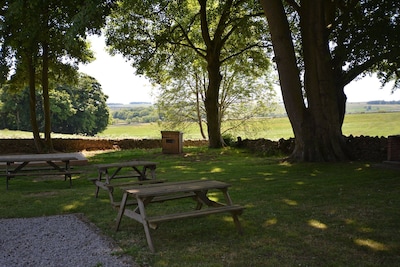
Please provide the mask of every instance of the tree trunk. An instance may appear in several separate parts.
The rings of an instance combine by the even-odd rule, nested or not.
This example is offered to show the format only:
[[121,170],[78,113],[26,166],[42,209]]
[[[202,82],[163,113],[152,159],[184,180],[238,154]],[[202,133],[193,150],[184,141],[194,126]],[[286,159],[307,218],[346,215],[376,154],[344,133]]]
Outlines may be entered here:
[[[221,134],[221,123],[219,113],[219,90],[222,79],[222,76],[220,72],[220,59],[219,59],[223,45],[221,37],[223,31],[217,31],[212,40],[209,31],[209,26],[207,20],[207,0],[199,0],[200,8],[201,31],[202,33],[203,39],[207,47],[206,59],[207,63],[207,69],[209,81],[208,87],[205,94],[205,105],[208,129],[209,145],[210,148],[219,148],[223,147],[223,142]],[[218,24],[223,25],[221,21]]]
[[306,104],[302,95],[302,88],[289,26],[281,0],[261,0],[269,25],[281,84],[281,88],[286,110],[295,135],[295,148],[289,159],[295,161],[335,161],[348,159],[345,152],[345,144],[341,129],[344,115],[343,109],[345,101],[344,95],[336,85],[334,80],[333,65],[329,51],[327,34],[324,14],[325,10],[324,1],[302,0],[300,10],[301,31],[305,71],[304,82],[304,90],[306,94]]
[[223,147],[223,143],[221,133],[221,123],[219,113],[219,90],[222,79],[222,77],[220,73],[219,58],[215,58],[208,61],[208,68],[209,82],[205,98],[205,104],[208,130],[209,144],[209,148],[219,148]]
[[47,43],[43,43],[43,50],[42,79],[43,101],[44,118],[45,122],[44,130],[45,138],[45,146],[46,152],[52,152],[54,151],[51,137],[51,119],[50,106],[49,91],[48,72],[49,66],[48,68],[49,57],[49,53],[48,55],[49,49]]
[[42,153],[43,151],[43,145],[41,140],[38,126],[37,122],[36,109],[36,90],[35,75],[36,73],[34,65],[31,56],[28,55],[28,60],[29,82],[29,101],[30,119],[35,146],[38,153]]
[[199,78],[197,74],[195,74],[195,78],[196,86],[195,84],[196,96],[196,106],[197,120],[202,138],[205,139],[207,139],[206,138],[203,127],[201,112],[201,107],[200,109],[201,104],[200,95],[201,90],[200,86]]

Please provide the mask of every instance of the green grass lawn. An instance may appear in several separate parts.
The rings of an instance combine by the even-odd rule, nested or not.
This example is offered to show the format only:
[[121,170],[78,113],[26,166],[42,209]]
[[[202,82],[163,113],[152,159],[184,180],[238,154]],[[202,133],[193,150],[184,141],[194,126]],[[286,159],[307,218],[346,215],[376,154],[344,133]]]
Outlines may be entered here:
[[[5,185],[0,187],[0,214],[2,218],[29,217],[73,213],[82,213],[122,247],[125,253],[130,255],[142,266],[398,266],[400,259],[400,186],[399,171],[377,168],[366,162],[294,164],[282,163],[276,158],[260,157],[238,149],[209,149],[204,148],[185,148],[183,155],[166,155],[161,153],[161,149],[119,151],[100,154],[89,157],[89,166],[78,167],[85,172],[74,179],[72,188],[62,179],[16,178],[10,181],[10,189],[6,192]],[[162,223],[157,230],[150,230],[157,251],[154,255],[149,252],[142,225],[124,216],[118,233],[114,231],[117,211],[112,208],[105,191],[101,191],[98,199],[94,198],[94,185],[86,179],[97,176],[95,164],[135,159],[158,161],[157,177],[171,181],[178,181],[196,179],[213,179],[227,182],[232,185],[229,191],[234,203],[242,205],[246,208],[240,219],[245,232],[242,236],[237,233],[231,218],[227,213],[198,218],[178,220]],[[188,205],[194,207],[191,200],[181,200],[149,205],[153,212],[158,213]],[[213,193],[213,199],[221,198],[223,194]],[[121,192],[116,192],[116,197],[120,197]]]

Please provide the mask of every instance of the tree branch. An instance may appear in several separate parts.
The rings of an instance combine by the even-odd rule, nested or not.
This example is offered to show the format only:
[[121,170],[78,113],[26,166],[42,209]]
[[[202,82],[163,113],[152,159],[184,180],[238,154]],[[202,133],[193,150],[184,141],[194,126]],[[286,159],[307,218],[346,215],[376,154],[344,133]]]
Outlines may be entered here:
[[198,0],[198,1],[200,5],[200,12],[201,29],[203,38],[207,47],[209,47],[211,44],[211,39],[209,33],[209,29],[207,21],[207,13],[206,4],[207,0]]
[[294,1],[296,0],[286,0],[287,3],[294,8],[296,12],[300,13],[300,6]]
[[353,68],[345,72],[342,76],[342,85],[344,86],[348,84],[352,81],[358,76],[364,72],[369,70],[371,68],[377,63],[383,60],[388,58],[390,55],[390,53],[385,53],[374,57],[373,57],[369,60],[359,65],[357,65]]

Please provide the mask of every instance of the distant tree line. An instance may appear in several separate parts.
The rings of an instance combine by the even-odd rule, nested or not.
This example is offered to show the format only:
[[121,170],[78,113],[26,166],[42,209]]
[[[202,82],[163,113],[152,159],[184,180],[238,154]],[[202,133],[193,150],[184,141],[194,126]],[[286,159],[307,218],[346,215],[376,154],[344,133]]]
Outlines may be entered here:
[[121,120],[127,123],[145,123],[156,122],[160,120],[159,115],[157,109],[153,106],[140,106],[138,107],[126,108],[122,108],[118,110],[112,111],[112,118],[115,120]]
[[[107,97],[101,90],[101,86],[94,78],[85,75],[81,75],[77,84],[73,85],[62,84],[55,86],[54,90],[50,91],[51,128],[52,132],[70,134],[78,134],[92,136],[105,130],[109,122],[109,109],[106,103]],[[3,129],[32,131],[32,126],[30,122],[29,98],[29,87],[17,92],[13,92],[6,86],[0,89],[0,127]],[[40,91],[36,91],[36,110],[43,110],[43,99]],[[38,122],[39,130],[43,132],[44,128],[44,117],[42,112],[38,112]]]
[[[149,106],[126,107],[122,107],[114,108],[115,104],[108,103],[109,108],[110,106],[110,111],[113,122],[122,121],[125,123],[142,123],[161,122],[165,122],[167,121],[165,112],[157,104]],[[271,111],[264,108],[264,112],[260,112],[256,116],[260,118],[265,117],[271,117]],[[184,117],[185,121],[191,123],[197,121],[186,116]],[[248,106],[252,106],[249,103]],[[137,102],[134,103],[137,104]]]
[[367,102],[367,104],[374,105],[393,105],[400,104],[400,100],[398,101],[391,101],[377,100],[373,100],[375,101],[371,101]]

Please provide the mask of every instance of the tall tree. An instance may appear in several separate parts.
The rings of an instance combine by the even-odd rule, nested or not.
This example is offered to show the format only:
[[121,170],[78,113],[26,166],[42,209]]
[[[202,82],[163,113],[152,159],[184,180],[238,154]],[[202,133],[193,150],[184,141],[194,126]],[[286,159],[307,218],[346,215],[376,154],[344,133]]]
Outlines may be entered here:
[[379,1],[375,0],[325,0],[321,1],[305,0],[260,0],[267,18],[274,49],[284,103],[295,135],[295,148],[291,156],[292,161],[335,161],[348,159],[345,140],[342,134],[342,126],[345,114],[346,97],[344,93],[344,87],[358,76],[378,71],[383,82],[395,79],[395,86],[399,87],[400,38],[400,19],[399,14],[400,2],[396,0]]
[[[218,99],[219,119],[221,123],[221,135],[233,134],[240,129],[245,129],[250,119],[263,116],[271,112],[274,108],[275,92],[272,85],[272,78],[268,76],[266,70],[270,64],[268,59],[263,65],[256,65],[239,56],[234,61],[221,67],[222,80],[221,82]],[[202,64],[193,59],[192,63],[184,64],[179,71],[168,71],[173,77],[168,76],[167,81],[161,84],[157,100],[157,105],[162,116],[162,121],[168,128],[177,129],[183,129],[194,122],[198,124],[200,132],[203,138],[206,138],[203,129],[203,124],[207,124],[206,118],[205,97],[208,85],[207,72],[206,67]]]
[[167,70],[163,66],[179,65],[182,57],[174,57],[180,53],[187,54],[186,49],[191,49],[193,54],[205,62],[208,82],[205,94],[205,105],[208,129],[209,147],[218,148],[224,144],[221,135],[221,124],[219,110],[219,92],[222,79],[221,66],[227,64],[229,60],[240,54],[246,54],[247,58],[255,64],[260,60],[264,60],[266,55],[264,47],[266,24],[262,16],[262,10],[257,1],[239,0],[182,0],[174,1],[164,0],[154,1],[133,0],[131,1],[121,1],[119,8],[111,17],[107,30],[107,42],[111,47],[114,53],[122,53],[127,59],[132,59],[133,65],[139,74],[144,74],[157,82],[157,78]]
[[[50,105],[52,126],[51,131],[56,133],[88,135],[92,136],[106,129],[109,121],[109,110],[106,102],[107,96],[103,94],[100,84],[93,78],[86,75],[80,74],[77,83],[69,84],[59,84],[54,86],[54,90],[49,91],[49,99]],[[30,95],[27,87],[23,90],[17,93],[10,92],[9,85],[0,89],[0,100],[2,105],[0,108],[0,116],[1,122],[0,127],[16,130],[31,131],[32,129],[29,118],[29,112],[26,108],[29,104]],[[43,114],[43,101],[42,92],[36,92],[35,101],[38,114]],[[43,115],[37,117],[38,127],[42,132],[46,124]]]
[[[93,0],[89,1],[71,0],[54,0],[36,1],[20,0],[8,1],[2,0],[0,27],[2,31],[1,36],[1,46],[2,56],[9,60],[2,59],[2,81],[10,76],[10,70],[14,70],[14,76],[8,81],[9,83],[28,84],[30,89],[30,111],[33,134],[38,152],[51,152],[53,148],[51,138],[50,101],[49,92],[50,86],[49,79],[55,79],[60,76],[72,78],[76,73],[78,62],[87,62],[92,55],[85,42],[86,35],[90,33],[98,33],[114,1],[110,0]],[[35,98],[37,85],[42,89],[45,124],[45,141],[41,141],[37,124],[37,119]],[[9,71],[4,71],[7,67]]]

